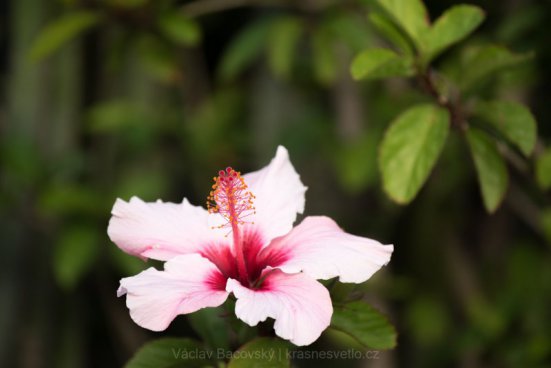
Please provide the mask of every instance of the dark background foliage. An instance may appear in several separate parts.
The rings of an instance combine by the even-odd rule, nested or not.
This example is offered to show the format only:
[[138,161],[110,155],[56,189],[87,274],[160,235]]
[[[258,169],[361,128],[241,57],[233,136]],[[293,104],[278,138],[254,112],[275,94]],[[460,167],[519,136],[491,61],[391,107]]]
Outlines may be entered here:
[[[365,291],[367,300],[387,314],[399,333],[397,348],[382,353],[380,359],[353,363],[376,367],[442,367],[545,367],[551,359],[551,230],[548,193],[539,190],[533,179],[533,163],[510,164],[511,180],[503,205],[491,216],[484,211],[468,150],[458,134],[451,134],[433,173],[415,200],[407,206],[396,205],[385,196],[376,162],[377,148],[387,124],[410,104],[428,99],[415,88],[415,80],[395,79],[357,83],[350,78],[349,65],[354,55],[366,47],[386,44],[365,18],[371,1],[229,1],[67,0],[60,1],[10,0],[0,3],[0,243],[0,365],[4,367],[114,367],[123,365],[146,340],[160,336],[197,336],[185,317],[178,318],[164,335],[151,333],[133,324],[122,299],[115,298],[118,280],[151,266],[121,253],[105,235],[111,207],[117,197],[180,202],[185,195],[194,204],[205,203],[213,173],[229,164],[245,173],[267,164],[279,143],[286,146],[307,190],[306,214],[330,215],[349,232],[395,244],[395,252],[389,266],[365,284],[344,291]],[[526,103],[538,121],[539,149],[550,142],[551,96],[550,1],[472,1],[486,11],[486,20],[471,38],[450,49],[434,63],[443,69],[452,68],[462,46],[489,41],[506,45],[517,53],[535,51],[532,60],[500,73],[495,80],[479,89],[478,94],[498,96]],[[349,341],[335,334],[326,334],[313,348],[349,347]],[[457,1],[425,1],[432,19]],[[61,16],[82,12],[54,29],[50,25]],[[190,22],[177,23],[171,17],[175,14],[188,14]]]

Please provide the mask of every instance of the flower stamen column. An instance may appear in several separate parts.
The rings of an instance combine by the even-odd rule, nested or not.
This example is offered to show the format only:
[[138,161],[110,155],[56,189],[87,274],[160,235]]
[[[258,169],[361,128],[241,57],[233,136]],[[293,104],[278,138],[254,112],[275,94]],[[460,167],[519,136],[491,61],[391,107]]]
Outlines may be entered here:
[[210,213],[219,213],[227,222],[217,227],[220,228],[230,227],[233,237],[233,241],[239,276],[243,284],[249,286],[250,280],[248,273],[239,226],[245,224],[244,218],[254,213],[254,208],[253,203],[254,195],[250,192],[241,175],[230,167],[225,170],[220,170],[218,176],[213,178],[214,182],[212,189],[208,197],[207,206]]

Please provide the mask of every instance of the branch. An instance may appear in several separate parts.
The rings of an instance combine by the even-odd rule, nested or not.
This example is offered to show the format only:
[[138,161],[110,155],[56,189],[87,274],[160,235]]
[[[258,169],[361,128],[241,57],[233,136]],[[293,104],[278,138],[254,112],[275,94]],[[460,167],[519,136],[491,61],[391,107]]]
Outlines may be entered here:
[[452,125],[463,131],[467,128],[467,122],[464,114],[464,110],[461,105],[459,97],[453,100],[444,95],[440,94],[434,80],[434,72],[428,68],[427,71],[418,74],[418,80],[424,92],[434,98],[439,105],[445,108],[449,111]]

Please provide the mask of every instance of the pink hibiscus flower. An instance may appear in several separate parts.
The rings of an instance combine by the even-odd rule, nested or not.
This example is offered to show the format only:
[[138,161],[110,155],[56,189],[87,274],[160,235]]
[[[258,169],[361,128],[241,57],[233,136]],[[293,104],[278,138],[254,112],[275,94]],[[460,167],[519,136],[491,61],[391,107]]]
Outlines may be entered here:
[[393,247],[367,238],[347,234],[330,218],[319,216],[306,217],[299,225],[293,228],[297,213],[303,213],[306,189],[289,160],[287,149],[279,146],[275,157],[269,165],[258,171],[243,175],[230,168],[220,172],[214,183],[209,199],[208,210],[190,204],[185,198],[181,204],[157,202],[147,204],[135,196],[128,202],[118,199],[114,205],[108,231],[111,240],[127,253],[140,257],[166,261],[163,272],[152,267],[135,276],[121,279],[118,296],[125,295],[131,318],[140,326],[155,331],[164,330],[177,315],[191,313],[203,308],[220,306],[232,292],[236,299],[235,312],[237,317],[249,325],[254,326],[268,318],[273,318],[275,333],[297,345],[307,345],[315,341],[329,325],[333,310],[328,290],[316,280],[338,277],[341,282],[362,283],[390,260]]

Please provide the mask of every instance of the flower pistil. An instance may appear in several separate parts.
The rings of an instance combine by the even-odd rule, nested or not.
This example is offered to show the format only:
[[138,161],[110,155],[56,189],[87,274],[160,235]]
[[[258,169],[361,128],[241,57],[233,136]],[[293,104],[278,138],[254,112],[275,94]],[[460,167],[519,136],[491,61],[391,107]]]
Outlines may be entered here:
[[233,238],[234,249],[236,254],[238,269],[240,277],[243,282],[250,282],[244,256],[242,240],[240,236],[239,226],[248,223],[252,223],[245,220],[245,218],[256,213],[253,201],[255,197],[249,189],[240,173],[229,167],[224,170],[220,170],[217,177],[213,177],[214,183],[207,199],[207,206],[209,213],[219,213],[227,222],[216,227],[219,228],[230,227]]

